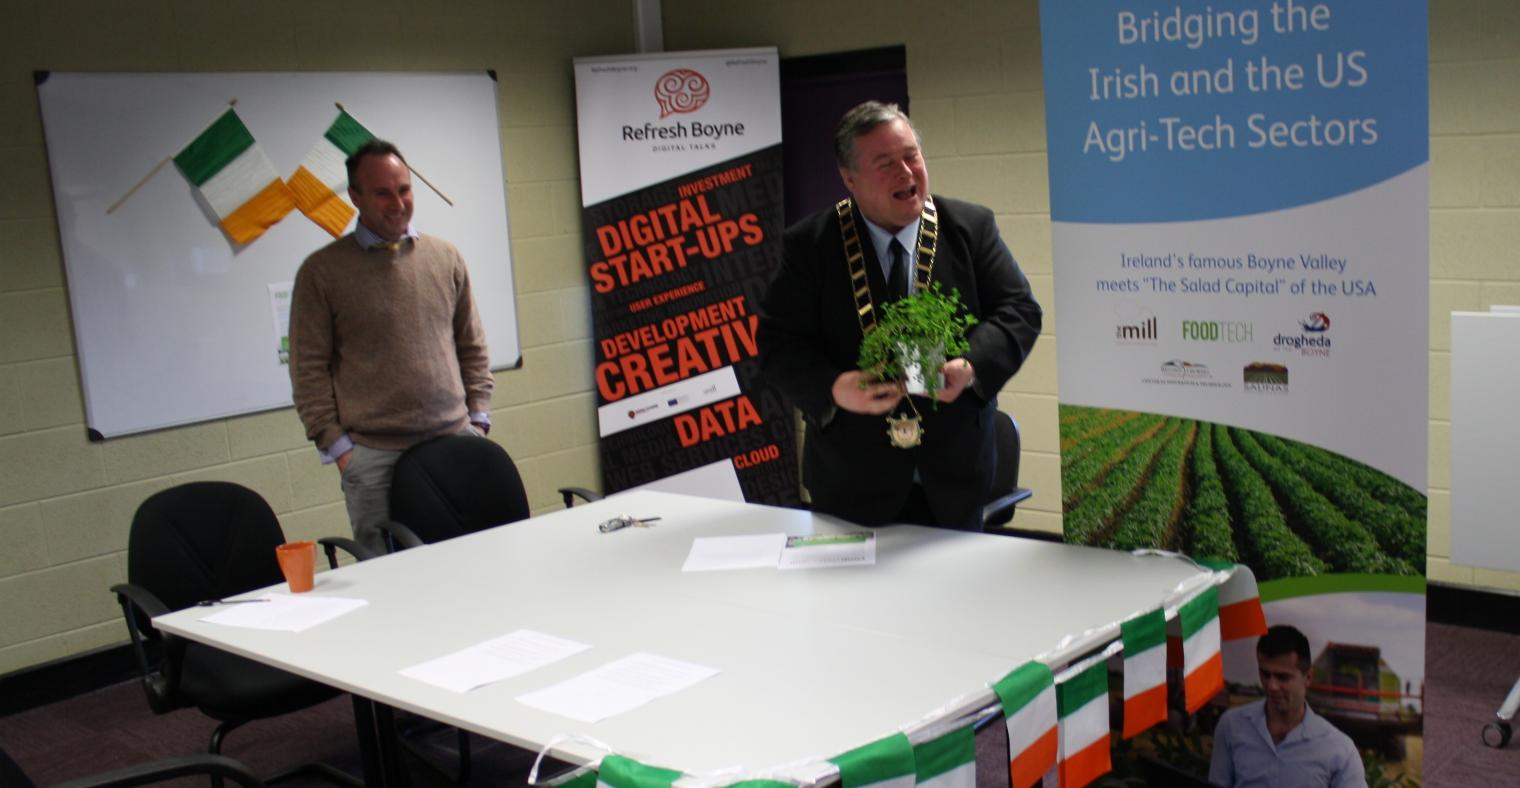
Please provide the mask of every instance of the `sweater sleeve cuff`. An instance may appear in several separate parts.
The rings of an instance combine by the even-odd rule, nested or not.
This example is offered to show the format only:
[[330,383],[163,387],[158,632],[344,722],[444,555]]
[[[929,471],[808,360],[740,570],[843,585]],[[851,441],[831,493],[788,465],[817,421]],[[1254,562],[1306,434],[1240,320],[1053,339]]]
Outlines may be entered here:
[[318,448],[322,464],[332,464],[340,457],[352,450],[354,446],[353,442],[347,433],[343,433],[330,445],[326,449]]

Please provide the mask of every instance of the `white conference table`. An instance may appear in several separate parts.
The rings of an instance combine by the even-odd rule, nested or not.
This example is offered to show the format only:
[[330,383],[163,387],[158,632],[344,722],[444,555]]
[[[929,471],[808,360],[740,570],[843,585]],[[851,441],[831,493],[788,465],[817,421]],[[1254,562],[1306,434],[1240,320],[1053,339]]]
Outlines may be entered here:
[[[684,573],[680,570],[695,537],[771,533],[805,534],[860,530],[851,523],[803,511],[650,492],[631,493],[318,574],[314,595],[367,599],[367,606],[301,633],[250,630],[201,622],[216,608],[189,608],[153,620],[157,628],[306,676],[385,706],[404,709],[524,748],[539,749],[564,734],[590,737],[642,762],[699,775],[734,767],[749,773],[806,760],[820,761],[885,736],[938,710],[969,711],[993,699],[989,685],[1035,656],[1074,658],[1117,636],[1117,623],[1210,574],[1183,559],[904,525],[877,528],[876,565],[789,571],[766,569]],[[591,725],[520,704],[514,698],[640,651],[719,668],[713,679]],[[527,628],[589,644],[591,648],[551,665],[460,695],[398,674],[399,670],[519,629]],[[551,754],[569,762],[592,763],[605,752],[582,740],[558,742]],[[663,519],[649,527],[599,533],[597,523],[621,513]]]

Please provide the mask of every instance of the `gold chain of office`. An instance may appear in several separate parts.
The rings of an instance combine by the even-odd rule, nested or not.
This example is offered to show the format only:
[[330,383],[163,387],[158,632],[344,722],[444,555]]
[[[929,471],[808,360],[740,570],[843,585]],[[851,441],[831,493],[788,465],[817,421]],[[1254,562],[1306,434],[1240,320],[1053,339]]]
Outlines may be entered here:
[[[863,337],[876,328],[875,306],[870,292],[862,244],[853,214],[853,200],[846,197],[835,205],[841,232],[843,248],[857,310],[857,317]],[[921,291],[927,288],[931,279],[937,247],[938,230],[937,213],[931,201],[926,200],[923,207],[915,245],[915,291]],[[895,409],[886,416],[888,437],[894,447],[906,449],[920,445],[924,433],[920,415],[910,396],[903,396],[913,414],[894,417]]]

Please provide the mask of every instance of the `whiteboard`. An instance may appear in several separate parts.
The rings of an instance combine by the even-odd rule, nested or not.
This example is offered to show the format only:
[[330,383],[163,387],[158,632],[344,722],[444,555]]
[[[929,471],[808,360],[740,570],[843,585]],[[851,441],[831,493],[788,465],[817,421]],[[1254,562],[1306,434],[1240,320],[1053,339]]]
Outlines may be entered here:
[[106,210],[160,163],[183,148],[236,100],[236,111],[281,176],[288,178],[343,107],[373,133],[396,144],[413,168],[453,201],[452,207],[414,174],[415,228],[455,243],[466,260],[488,339],[493,370],[514,366],[520,361],[495,82],[490,74],[310,73],[54,73],[42,76],[38,86],[90,437],[110,437],[289,406],[292,400],[287,366],[280,361],[274,290],[291,283],[302,260],[333,238],[296,210],[247,245],[235,248],[195,189],[170,162],[111,214]]
[[1520,448],[1520,339],[1520,313],[1496,311],[1488,313],[1452,312],[1451,331],[1451,558],[1454,564],[1520,572]]

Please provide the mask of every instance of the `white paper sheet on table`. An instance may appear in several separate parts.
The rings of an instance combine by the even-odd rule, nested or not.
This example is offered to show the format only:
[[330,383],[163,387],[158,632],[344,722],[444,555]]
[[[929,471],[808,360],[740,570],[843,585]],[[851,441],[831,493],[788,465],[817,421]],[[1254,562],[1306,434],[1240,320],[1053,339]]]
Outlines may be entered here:
[[695,538],[687,558],[682,568],[683,572],[711,571],[756,568],[775,568],[787,538],[785,533]]
[[283,594],[267,593],[258,598],[269,600],[261,603],[230,604],[221,610],[201,620],[207,622],[230,626],[266,630],[300,632],[350,612],[368,604],[367,600],[332,597],[298,596]]
[[506,635],[400,670],[401,675],[459,693],[465,692],[530,671],[588,649],[588,645],[531,630],[521,629]]
[[593,723],[633,709],[657,698],[677,692],[720,673],[718,669],[646,653],[636,653],[554,685],[519,696],[517,700],[526,705],[588,723]]

